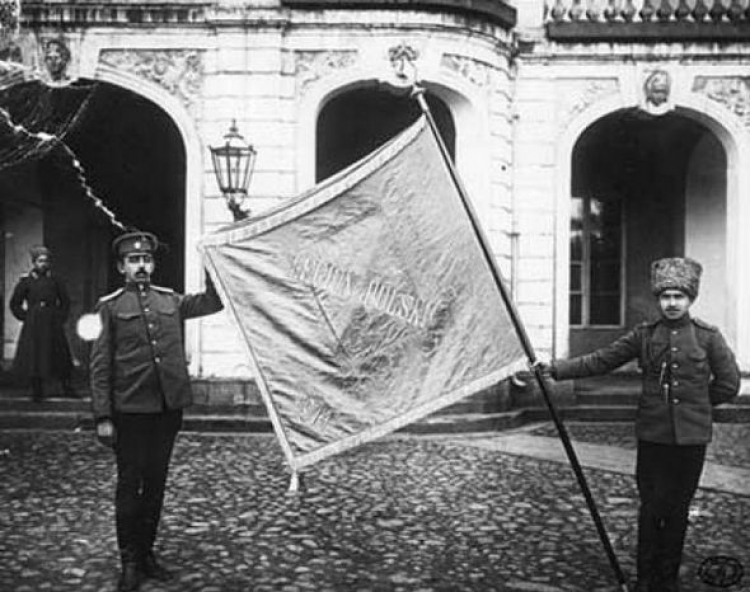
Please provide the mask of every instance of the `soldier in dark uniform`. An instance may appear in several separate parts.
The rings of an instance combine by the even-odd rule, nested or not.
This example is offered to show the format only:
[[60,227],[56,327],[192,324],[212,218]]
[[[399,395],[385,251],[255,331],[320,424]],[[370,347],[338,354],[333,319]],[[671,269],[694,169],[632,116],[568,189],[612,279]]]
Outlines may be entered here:
[[57,379],[62,382],[64,396],[76,396],[70,383],[72,368],[71,355],[64,328],[70,309],[70,299],[64,284],[52,274],[49,250],[43,246],[35,246],[30,251],[32,266],[31,271],[20,279],[15,287],[9,304],[12,314],[23,323],[20,334],[13,366],[14,373],[31,380],[32,399],[40,402],[44,395],[43,387],[45,379]]
[[175,438],[182,424],[182,410],[193,402],[184,351],[182,320],[214,313],[223,308],[209,277],[205,293],[183,295],[149,283],[155,264],[154,257],[158,244],[156,237],[150,233],[136,232],[120,236],[113,243],[119,270],[125,277],[125,286],[100,300],[97,306],[102,326],[91,352],[91,379],[92,401],[97,436],[103,444],[113,447],[117,462],[116,512],[117,539],[122,561],[122,571],[118,586],[120,592],[137,590],[144,577],[165,581],[172,576],[155,558],[153,549],[161,513],[170,458]]
[[662,318],[655,322],[641,324],[610,345],[583,356],[565,360],[556,360],[541,369],[558,380],[605,374],[636,358],[642,373],[642,391],[638,403],[636,426],[637,445],[636,480],[640,499],[637,548],[638,592],[673,592],[679,590],[678,577],[687,525],[689,507],[698,486],[704,463],[706,447],[712,436],[712,407],[734,399],[740,388],[740,373],[733,353],[718,329],[690,316],[689,309],[697,296],[702,268],[696,261],[683,258],[660,259],[652,264],[652,291],[658,300]]

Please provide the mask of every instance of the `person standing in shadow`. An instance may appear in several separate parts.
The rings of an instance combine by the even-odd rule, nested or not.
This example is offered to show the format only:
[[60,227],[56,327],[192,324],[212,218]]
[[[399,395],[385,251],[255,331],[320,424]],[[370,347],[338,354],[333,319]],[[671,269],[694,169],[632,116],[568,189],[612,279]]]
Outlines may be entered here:
[[30,381],[32,399],[39,403],[44,397],[44,382],[50,378],[61,381],[64,397],[77,397],[71,385],[72,359],[64,328],[70,309],[70,299],[66,288],[60,279],[52,274],[50,251],[45,247],[40,245],[30,248],[32,267],[29,273],[21,277],[15,287],[8,305],[15,318],[23,323],[12,368],[15,374]]

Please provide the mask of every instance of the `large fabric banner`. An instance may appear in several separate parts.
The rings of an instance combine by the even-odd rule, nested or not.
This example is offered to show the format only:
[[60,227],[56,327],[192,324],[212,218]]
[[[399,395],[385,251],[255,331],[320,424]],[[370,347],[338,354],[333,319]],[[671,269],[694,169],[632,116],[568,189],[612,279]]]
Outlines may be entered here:
[[428,123],[424,118],[369,156],[276,210],[235,224],[206,237],[200,246],[210,273],[246,344],[265,404],[290,465],[294,470],[388,433],[504,379],[525,366],[525,356],[486,257]]

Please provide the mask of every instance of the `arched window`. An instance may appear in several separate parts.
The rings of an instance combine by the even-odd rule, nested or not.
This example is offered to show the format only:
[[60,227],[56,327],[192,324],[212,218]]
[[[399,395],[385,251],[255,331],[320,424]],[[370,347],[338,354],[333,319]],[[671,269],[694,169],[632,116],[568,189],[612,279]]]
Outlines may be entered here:
[[[322,109],[317,122],[316,171],[316,182],[320,182],[370,153],[405,129],[422,115],[418,103],[408,95],[400,96],[383,89],[367,87],[347,91],[329,101]],[[426,98],[441,135],[451,156],[455,159],[455,125],[449,109],[443,101],[428,92]]]

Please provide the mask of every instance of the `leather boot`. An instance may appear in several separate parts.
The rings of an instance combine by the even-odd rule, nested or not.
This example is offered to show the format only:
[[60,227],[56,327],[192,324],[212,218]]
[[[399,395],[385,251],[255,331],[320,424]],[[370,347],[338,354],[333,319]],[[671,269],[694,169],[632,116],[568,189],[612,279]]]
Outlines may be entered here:
[[637,567],[637,575],[636,592],[657,592],[659,587],[655,585],[657,572],[659,529],[659,521],[647,507],[641,505],[639,512],[639,520],[636,563]]
[[650,580],[639,578],[635,585],[634,592],[653,592],[653,588],[652,588]]
[[153,552],[148,552],[143,558],[141,565],[141,569],[146,578],[153,579],[162,582],[166,582],[171,580],[173,576],[166,568],[157,561]]
[[117,592],[133,592],[139,589],[142,581],[140,572],[137,563],[133,562],[126,562],[122,564],[122,572],[118,583]]
[[658,588],[659,592],[679,592],[679,572],[683,553],[683,549],[688,523],[687,510],[673,514],[666,519],[663,531],[662,546],[662,553],[659,558],[658,569],[660,580]]

